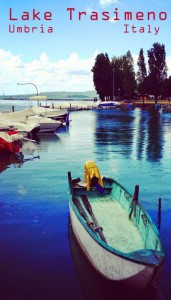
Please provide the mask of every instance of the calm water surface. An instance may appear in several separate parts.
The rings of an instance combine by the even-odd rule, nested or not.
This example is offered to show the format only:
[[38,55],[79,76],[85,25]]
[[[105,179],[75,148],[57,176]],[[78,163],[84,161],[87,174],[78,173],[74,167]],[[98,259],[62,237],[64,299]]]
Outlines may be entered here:
[[[108,110],[71,112],[70,117],[71,121],[69,129],[61,129],[54,135],[39,135],[39,144],[29,142],[24,145],[22,151],[23,157],[20,161],[10,155],[3,156],[0,154],[0,293],[2,300],[53,300],[73,298],[82,300],[87,299],[114,299],[118,300],[127,299],[171,299],[171,188],[171,114],[155,114],[137,109],[133,111]],[[67,191],[67,172],[71,170],[73,177],[83,176],[83,163],[90,158],[96,161],[103,175],[114,177],[119,181],[133,194],[135,184],[140,184],[140,199],[159,229],[166,253],[166,259],[158,286],[143,293],[133,290],[128,290],[118,285],[112,285],[100,277],[91,269],[74,238],[70,224]],[[10,106],[15,105],[20,108],[19,102],[0,102],[0,109],[6,109]],[[158,198],[162,198],[162,210],[161,219],[158,218]]]

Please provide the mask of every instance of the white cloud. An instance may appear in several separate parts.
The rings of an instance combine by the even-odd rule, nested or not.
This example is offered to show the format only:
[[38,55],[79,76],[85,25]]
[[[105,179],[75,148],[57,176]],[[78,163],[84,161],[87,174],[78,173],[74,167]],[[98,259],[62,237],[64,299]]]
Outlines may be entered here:
[[113,24],[117,22],[116,20],[112,19],[110,19],[109,22]]
[[92,3],[91,5],[86,8],[86,12],[89,16],[92,12],[93,11],[99,12],[98,11],[98,10],[93,8],[94,4]]
[[[24,60],[24,56],[20,54],[19,55],[15,55],[8,51],[0,49],[0,94],[10,95],[17,94],[24,94],[35,93],[34,86],[29,85],[19,86],[18,87],[18,83],[34,83],[38,88],[38,92],[59,91],[85,91],[94,89],[91,69],[95,62],[95,59],[99,51],[97,50],[89,57],[85,59],[80,58],[76,52],[71,53],[68,58],[59,60],[55,62],[51,61],[51,60],[46,53],[42,53],[38,58],[26,63]],[[171,56],[167,56],[168,75],[171,76]],[[133,54],[135,70],[137,71],[137,64],[138,54]]]
[[105,7],[115,4],[120,2],[117,0],[100,0],[99,2],[101,6]]
[[90,57],[85,59],[81,59],[78,54],[74,52],[70,54],[68,58],[59,60],[53,63],[46,53],[42,53],[39,58],[35,59],[29,63],[24,62],[24,57],[21,55],[14,55],[10,52],[0,49],[0,86],[1,94],[10,95],[14,94],[31,93],[35,93],[34,86],[29,85],[19,86],[18,87],[18,83],[22,84],[25,83],[34,83],[38,88],[38,92],[59,91],[83,91],[90,90],[94,89],[93,85],[92,74],[91,69],[94,64],[98,51],[96,50]]

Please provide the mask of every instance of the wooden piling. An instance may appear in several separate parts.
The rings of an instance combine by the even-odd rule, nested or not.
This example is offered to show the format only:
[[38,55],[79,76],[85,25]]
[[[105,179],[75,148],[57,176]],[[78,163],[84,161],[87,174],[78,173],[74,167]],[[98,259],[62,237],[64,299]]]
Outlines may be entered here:
[[159,198],[158,203],[158,229],[162,228],[161,227],[161,198]]

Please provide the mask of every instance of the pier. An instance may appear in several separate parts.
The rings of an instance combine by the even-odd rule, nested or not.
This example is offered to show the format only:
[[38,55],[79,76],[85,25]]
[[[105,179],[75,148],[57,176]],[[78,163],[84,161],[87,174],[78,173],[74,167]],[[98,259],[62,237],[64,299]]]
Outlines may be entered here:
[[[73,99],[68,98],[58,99],[49,98],[45,101],[41,101],[38,103],[37,101],[33,101],[28,105],[32,106],[36,106],[36,105],[47,108],[58,109],[66,109],[69,111],[75,111],[88,110],[97,109],[100,100],[96,101],[95,102],[93,98],[86,99],[82,98],[78,99],[79,98]],[[138,108],[140,108],[146,110],[150,110],[154,108],[155,108],[155,101],[153,100],[145,100],[144,102],[141,100],[133,100],[127,101],[129,100],[126,100],[120,101],[121,103],[120,109],[127,109],[127,104],[131,103],[133,109]],[[162,107],[164,111],[169,112],[171,112],[171,100],[158,100],[157,103],[160,107]],[[18,100],[22,102],[23,101],[31,101],[28,99],[19,99],[17,97],[10,99],[2,98],[0,99],[0,103],[1,105],[1,100],[7,100],[5,101],[14,100]],[[16,109],[14,105],[11,107],[11,111],[15,111]],[[109,107],[106,109],[113,109],[115,108]]]

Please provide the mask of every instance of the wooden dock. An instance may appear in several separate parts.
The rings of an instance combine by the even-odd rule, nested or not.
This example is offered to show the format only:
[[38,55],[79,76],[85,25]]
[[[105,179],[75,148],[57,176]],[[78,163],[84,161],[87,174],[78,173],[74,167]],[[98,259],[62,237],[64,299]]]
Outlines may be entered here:
[[[97,109],[99,102],[100,101],[96,102],[92,100],[94,99],[86,100],[81,100],[80,98],[80,101],[71,101],[61,100],[56,101],[50,100],[46,102],[41,102],[40,101],[39,106],[47,108],[58,109],[65,109],[71,112],[72,111],[77,111],[90,110]],[[143,102],[139,100],[131,100],[133,101],[129,101],[132,103],[133,109],[138,107],[145,110],[149,110],[155,108],[155,101],[149,100],[151,101],[145,101]],[[169,108],[169,113],[171,110],[171,101],[167,100],[158,100],[158,103],[163,109],[168,110],[167,108]],[[127,103],[122,102],[121,109],[127,109]],[[37,101],[32,101],[32,105],[30,106],[38,106]],[[10,111],[16,111],[18,107],[12,106]]]

